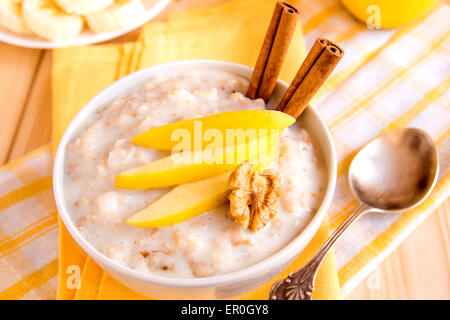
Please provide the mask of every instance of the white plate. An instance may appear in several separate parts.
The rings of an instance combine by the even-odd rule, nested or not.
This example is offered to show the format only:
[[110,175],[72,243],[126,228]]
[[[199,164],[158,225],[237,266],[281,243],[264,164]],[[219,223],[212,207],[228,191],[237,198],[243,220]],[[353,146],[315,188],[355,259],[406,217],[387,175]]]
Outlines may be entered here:
[[141,26],[153,18],[163,10],[171,0],[159,0],[148,8],[144,19],[136,22],[134,26],[118,31],[114,32],[94,33],[86,30],[78,37],[69,41],[53,41],[46,40],[37,36],[26,36],[15,33],[0,26],[0,41],[14,45],[24,47],[40,49],[51,49],[63,47],[88,45],[105,41],[118,37],[131,31]]

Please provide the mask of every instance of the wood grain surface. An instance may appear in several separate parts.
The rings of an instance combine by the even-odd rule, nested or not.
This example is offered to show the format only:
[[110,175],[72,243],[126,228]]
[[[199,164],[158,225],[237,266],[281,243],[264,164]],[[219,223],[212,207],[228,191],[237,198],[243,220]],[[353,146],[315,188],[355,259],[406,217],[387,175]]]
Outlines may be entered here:
[[[18,158],[34,149],[50,142],[51,132],[51,92],[50,79],[51,51],[21,48],[0,43],[0,165]],[[450,220],[449,216],[450,200],[448,200],[435,212],[392,254],[346,298],[353,299],[450,299],[450,245],[449,238]],[[227,0],[173,0],[169,6],[157,19],[164,19],[171,12],[217,4]],[[138,30],[111,42],[134,40],[140,32]]]

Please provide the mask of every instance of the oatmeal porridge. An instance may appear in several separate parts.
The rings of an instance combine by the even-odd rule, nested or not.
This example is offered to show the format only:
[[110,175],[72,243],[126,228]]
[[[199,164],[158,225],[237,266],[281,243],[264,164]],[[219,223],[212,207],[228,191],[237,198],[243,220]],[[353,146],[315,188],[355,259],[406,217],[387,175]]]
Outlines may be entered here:
[[251,100],[245,97],[248,81],[231,74],[214,71],[214,76],[209,72],[198,71],[175,77],[150,79],[134,92],[126,97],[118,99],[98,110],[68,146],[65,165],[64,190],[68,209],[75,224],[85,239],[104,255],[120,264],[140,272],[175,278],[207,277],[231,272],[254,264],[273,254],[287,244],[300,233],[317,210],[324,193],[325,177],[324,170],[307,131],[294,124],[283,132],[279,145],[279,152],[271,166],[280,173],[282,180],[282,194],[278,201],[278,212],[268,225],[257,232],[252,232],[239,226],[229,218],[227,205],[170,227],[142,228],[125,224],[128,218],[168,192],[171,188],[143,190],[126,190],[115,187],[115,178],[119,173],[167,156],[169,152],[154,150],[130,143],[130,138],[151,128],[179,121],[230,111],[264,109],[264,100]]

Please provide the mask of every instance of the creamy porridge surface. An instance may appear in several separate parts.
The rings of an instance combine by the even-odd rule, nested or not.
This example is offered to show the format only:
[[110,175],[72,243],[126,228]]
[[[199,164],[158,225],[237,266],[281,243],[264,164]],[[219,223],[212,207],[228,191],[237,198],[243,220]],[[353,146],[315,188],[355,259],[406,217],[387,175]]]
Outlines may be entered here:
[[263,100],[251,100],[245,97],[249,81],[227,73],[201,71],[175,77],[150,79],[131,95],[116,100],[98,111],[68,147],[65,166],[65,180],[64,184],[66,201],[73,220],[85,239],[107,257],[123,265],[141,272],[176,278],[206,277],[231,272],[253,264],[273,254],[298,235],[316,211],[324,193],[324,170],[317,156],[308,132],[295,125],[285,130],[280,140],[280,150],[272,165],[282,175],[283,193],[279,201],[278,213],[265,228],[255,233],[242,228],[227,217],[228,205],[171,227],[143,228],[128,225],[124,222],[136,212],[142,209],[167,192],[170,188],[147,190],[124,190],[114,187],[115,176],[124,171],[168,155],[168,153],[135,145],[128,141],[135,135],[151,128],[173,122],[229,111],[257,109],[265,109]]

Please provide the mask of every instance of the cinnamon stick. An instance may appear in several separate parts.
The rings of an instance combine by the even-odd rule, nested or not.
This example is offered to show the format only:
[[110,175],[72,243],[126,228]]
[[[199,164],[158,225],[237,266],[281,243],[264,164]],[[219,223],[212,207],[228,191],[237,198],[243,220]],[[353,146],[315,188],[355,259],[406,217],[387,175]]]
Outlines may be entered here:
[[248,88],[247,97],[254,99],[261,98],[267,103],[276,85],[284,60],[295,30],[299,17],[298,10],[294,7],[283,2],[277,2],[269,27],[267,32]]
[[307,106],[310,101],[330,75],[344,54],[344,51],[337,45],[331,41],[323,38],[318,38],[311,49],[291,84],[277,108],[278,111],[282,111],[296,118],[298,118]]

